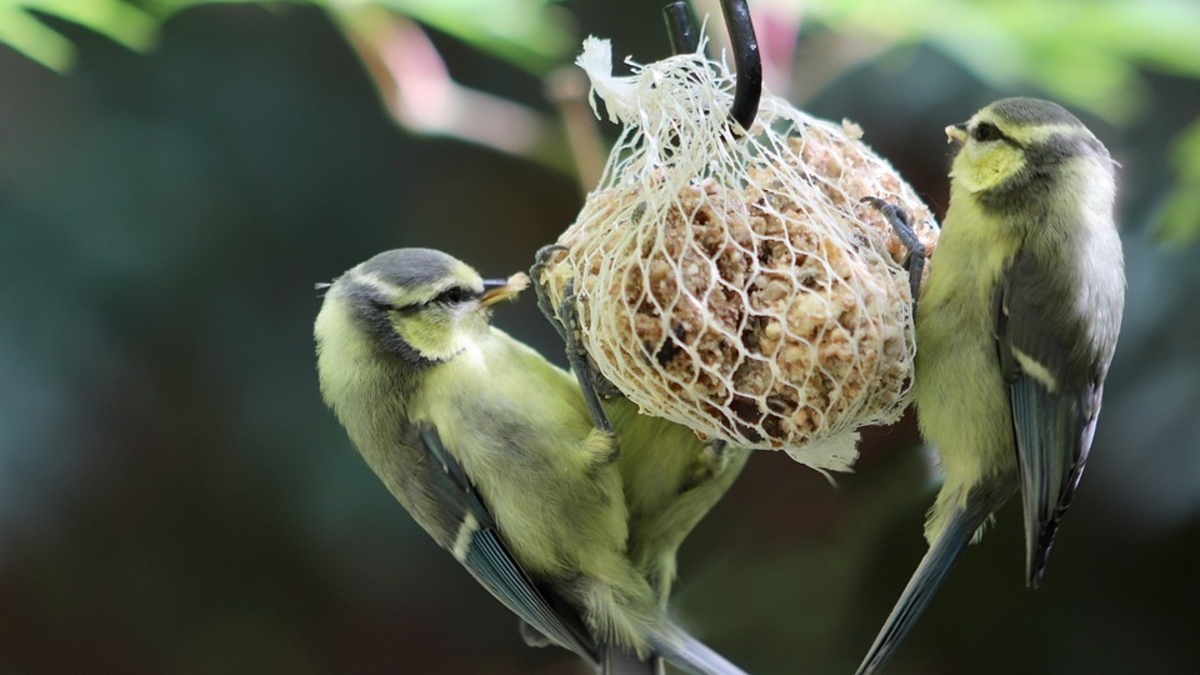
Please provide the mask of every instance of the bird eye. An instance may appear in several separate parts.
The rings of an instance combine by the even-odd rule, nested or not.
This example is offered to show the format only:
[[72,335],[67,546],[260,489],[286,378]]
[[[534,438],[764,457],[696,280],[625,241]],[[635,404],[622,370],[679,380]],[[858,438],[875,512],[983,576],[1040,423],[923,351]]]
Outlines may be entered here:
[[467,289],[460,287],[451,287],[433,298],[431,302],[443,304],[459,304],[475,296],[475,293]]
[[1003,135],[999,128],[988,122],[981,122],[975,128],[972,133],[974,140],[981,142],[985,142],[1002,139]]

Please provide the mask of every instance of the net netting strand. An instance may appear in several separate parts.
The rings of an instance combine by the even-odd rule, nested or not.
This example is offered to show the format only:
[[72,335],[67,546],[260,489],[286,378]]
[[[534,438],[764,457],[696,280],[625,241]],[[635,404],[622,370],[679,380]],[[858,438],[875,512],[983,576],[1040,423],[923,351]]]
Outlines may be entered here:
[[708,60],[700,51],[633,68],[632,76],[613,76],[610,43],[589,37],[577,62],[591,77],[593,109],[602,98],[610,120],[624,125],[599,184],[558,243],[564,246],[543,276],[555,304],[572,283],[584,346],[596,368],[644,412],[687,425],[703,437],[719,438],[738,446],[787,450],[796,460],[819,469],[847,470],[855,459],[856,428],[895,421],[905,408],[915,350],[909,281],[901,262],[908,252],[880,213],[859,200],[870,195],[903,207],[930,253],[938,231],[928,208],[890,166],[861,142],[857,127],[815,119],[765,91],[754,127],[746,133],[727,118],[735,80],[724,63]]

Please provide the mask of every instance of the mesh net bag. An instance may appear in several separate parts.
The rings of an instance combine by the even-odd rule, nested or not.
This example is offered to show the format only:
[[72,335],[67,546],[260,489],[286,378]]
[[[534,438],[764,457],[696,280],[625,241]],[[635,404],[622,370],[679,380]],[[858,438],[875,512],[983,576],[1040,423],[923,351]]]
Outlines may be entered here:
[[578,61],[592,80],[592,107],[602,97],[611,121],[624,125],[598,187],[590,193],[576,221],[562,234],[541,279],[556,307],[570,293],[579,317],[582,345],[597,370],[646,413],[687,425],[704,438],[719,438],[737,446],[787,450],[795,459],[818,469],[848,469],[854,458],[857,427],[896,421],[905,406],[915,348],[908,275],[901,263],[908,252],[881,214],[859,200],[870,195],[903,207],[930,254],[938,231],[927,207],[891,167],[860,141],[861,131],[848,122],[838,125],[809,116],[765,92],[754,124],[747,134],[728,119],[735,81],[727,67],[696,52],[633,68],[633,76],[613,77],[610,43],[589,37]]

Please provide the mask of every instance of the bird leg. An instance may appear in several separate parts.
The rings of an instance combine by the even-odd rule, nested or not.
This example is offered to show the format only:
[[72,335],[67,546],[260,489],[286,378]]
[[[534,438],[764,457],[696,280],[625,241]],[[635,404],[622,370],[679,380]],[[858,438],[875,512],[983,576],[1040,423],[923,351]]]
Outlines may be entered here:
[[551,254],[566,248],[560,245],[548,245],[539,250],[535,256],[535,262],[531,270],[539,308],[559,334],[564,343],[568,364],[578,383],[594,424],[600,430],[611,433],[613,428],[601,404],[601,399],[612,399],[623,395],[620,390],[594,368],[583,344],[577,306],[578,295],[574,291],[574,280],[569,280],[565,286],[562,300],[555,308],[542,274],[548,264],[547,260]]
[[869,196],[860,200],[880,212],[889,223],[902,243],[909,250],[902,263],[908,272],[914,315],[916,310],[925,260],[925,247],[918,237],[912,225],[908,213],[901,207],[887,202],[877,197]]
[[547,282],[543,281],[543,273],[549,265],[549,258],[555,253],[568,250],[567,247],[557,244],[551,244],[542,247],[535,253],[535,261],[530,271],[539,310],[558,333],[564,344],[568,343],[568,338],[565,327],[558,315],[549,294]]
[[601,404],[601,398],[613,398],[612,392],[619,392],[616,387],[594,368],[587,352],[582,343],[582,335],[576,303],[578,296],[573,292],[575,280],[569,280],[564,289],[564,297],[558,308],[557,315],[562,323],[567,358],[571,371],[575,374],[595,426],[604,432],[612,432],[613,428]]

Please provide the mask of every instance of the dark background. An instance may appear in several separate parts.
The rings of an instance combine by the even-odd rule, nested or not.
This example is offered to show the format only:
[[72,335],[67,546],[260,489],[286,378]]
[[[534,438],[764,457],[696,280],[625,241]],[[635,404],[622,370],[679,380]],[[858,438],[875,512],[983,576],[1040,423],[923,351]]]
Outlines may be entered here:
[[[576,182],[561,173],[475,145],[414,135],[392,123],[358,60],[322,11],[311,8],[204,7],[183,12],[165,24],[158,49],[139,55],[83,30],[62,27],[81,50],[77,69],[62,76],[0,47],[0,521],[0,673],[335,674],[583,673],[566,651],[525,649],[512,618],[421,532],[370,473],[319,399],[310,328],[320,302],[312,287],[383,249],[413,245],[445,249],[494,277],[527,268],[536,247],[554,240],[581,206]],[[1196,82],[1152,77],[1152,113],[1121,129],[1086,118],[1123,164],[1122,216],[1130,287],[1125,322],[1086,479],[1064,526],[1042,590],[1024,590],[1021,516],[1014,502],[980,544],[970,549],[888,672],[893,673],[1200,673],[1200,454],[1196,437],[1200,407],[1200,252],[1160,248],[1151,233],[1167,182],[1167,142],[1200,108]],[[922,553],[922,518],[935,490],[910,419],[897,427],[868,432],[857,473],[839,478],[837,488],[779,454],[757,453],[739,483],[686,545],[675,609],[682,623],[755,675],[852,672]],[[804,105],[814,115],[853,118],[939,212],[945,207],[944,127],[999,96],[937,52],[916,47],[846,72]],[[647,62],[667,53],[656,4],[571,2],[581,25]],[[538,80],[434,34],[457,76],[548,112]],[[526,297],[497,313],[497,324],[549,354],[559,354],[555,336]]]

